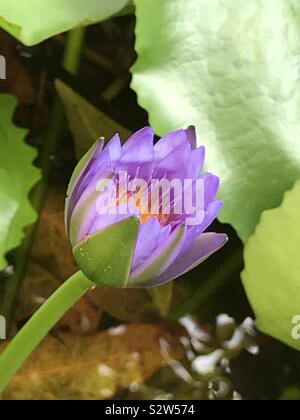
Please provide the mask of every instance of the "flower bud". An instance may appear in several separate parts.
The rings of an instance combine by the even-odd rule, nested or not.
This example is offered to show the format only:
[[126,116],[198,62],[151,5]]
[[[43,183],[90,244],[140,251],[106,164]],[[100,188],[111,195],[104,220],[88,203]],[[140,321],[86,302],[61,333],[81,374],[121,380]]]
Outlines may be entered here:
[[167,135],[154,144],[154,131],[147,127],[132,135],[122,147],[119,136],[115,135],[104,148],[104,140],[98,141],[79,163],[75,170],[70,183],[66,204],[66,226],[76,260],[84,274],[95,283],[115,287],[151,287],[163,284],[180,276],[198,265],[223,246],[227,240],[227,235],[205,232],[221,210],[223,202],[215,200],[219,185],[219,179],[213,174],[201,172],[205,156],[205,147],[196,148],[196,135],[193,127],[178,130]]

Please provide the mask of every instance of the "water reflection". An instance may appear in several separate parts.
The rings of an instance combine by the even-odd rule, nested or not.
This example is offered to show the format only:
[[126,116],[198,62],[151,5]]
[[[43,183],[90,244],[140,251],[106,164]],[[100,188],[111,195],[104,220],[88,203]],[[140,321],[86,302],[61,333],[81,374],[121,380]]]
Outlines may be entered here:
[[254,354],[259,354],[259,348],[254,327],[254,321],[248,317],[241,325],[237,325],[234,319],[226,314],[220,314],[213,324],[201,325],[194,316],[185,316],[178,321],[187,330],[187,335],[181,338],[181,343],[185,350],[185,358],[179,361],[170,358],[168,341],[164,337],[160,338],[160,346],[162,355],[167,362],[167,366],[159,370],[152,378],[142,385],[137,385],[135,389],[117,396],[117,398],[130,399],[154,399],[172,400],[180,399],[187,400],[191,399],[202,400],[238,400],[242,398],[234,388],[231,378],[230,361],[244,351]]

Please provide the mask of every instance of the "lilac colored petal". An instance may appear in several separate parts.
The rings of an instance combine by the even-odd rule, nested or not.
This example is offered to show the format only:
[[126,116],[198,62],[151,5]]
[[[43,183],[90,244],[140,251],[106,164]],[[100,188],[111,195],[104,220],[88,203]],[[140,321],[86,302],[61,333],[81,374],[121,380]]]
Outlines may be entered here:
[[171,229],[172,230],[170,225],[166,225],[165,227],[161,228],[160,233],[159,240],[159,244],[164,243],[167,239],[171,233]]
[[150,127],[146,127],[133,135],[129,139],[125,144],[122,149],[122,154],[121,158],[118,163],[116,170],[119,171],[125,171],[133,178],[138,177],[143,178],[147,178],[151,177],[154,155],[153,147],[154,133]]
[[206,209],[205,216],[203,223],[201,226],[202,232],[206,230],[212,223],[215,220],[222,209],[224,204],[224,202],[220,200],[216,201],[215,201],[209,204],[208,208]]
[[98,215],[97,205],[101,192],[98,190],[97,185],[99,180],[103,181],[105,179],[112,180],[113,174],[106,170],[100,174],[95,176],[91,183],[87,186],[81,195],[76,204],[72,213],[70,223],[70,230],[69,234],[71,242],[73,246],[85,238],[90,228],[95,221]]
[[193,150],[197,148],[197,143],[196,128],[193,126],[189,126],[185,131],[187,139],[189,142],[191,146],[192,151]]
[[115,134],[109,142],[105,147],[102,152],[94,162],[90,169],[89,178],[84,179],[84,183],[88,183],[89,179],[93,178],[99,171],[103,166],[105,164],[113,170],[115,163],[120,159],[122,151],[120,138],[118,134]]
[[91,225],[94,223],[98,215],[97,212],[96,203],[99,196],[99,192],[93,191],[88,198],[83,201],[77,204],[72,214],[70,225],[70,240],[73,247],[86,237]]
[[80,171],[78,175],[76,172],[76,168],[70,183],[67,200],[66,201],[66,209],[65,213],[66,221],[65,219],[67,231],[69,233],[71,215],[74,209],[78,199],[80,197],[79,192],[80,186],[82,182],[89,172],[91,167],[94,162],[99,156],[103,148],[105,140],[101,139],[87,152],[86,156],[90,155],[89,157]]
[[125,155],[126,155],[130,152],[143,159],[143,148],[149,149],[149,143],[150,145],[153,150],[154,133],[153,129],[149,127],[145,127],[143,128],[132,135],[123,146],[122,151],[124,156]]
[[213,201],[214,201],[219,188],[220,182],[218,177],[211,173],[206,173],[199,177],[200,179],[204,179],[204,196],[205,204],[206,206],[212,202]]
[[98,170],[90,170],[79,186],[78,191],[78,197],[77,202],[81,199],[86,190],[92,185],[96,185],[96,183],[106,176],[107,173],[112,173],[113,171],[109,162],[107,161],[101,160],[101,162],[98,162],[97,169]]
[[185,130],[181,129],[180,130],[174,131],[161,138],[154,147],[154,160],[153,177],[159,179],[163,178],[165,176],[168,178],[178,178],[182,179],[186,177],[187,170],[191,152],[191,147],[189,142],[188,142]]
[[197,238],[188,250],[184,253],[174,262],[172,266],[161,275],[155,279],[148,282],[144,287],[152,287],[164,284],[181,276],[199,265],[203,262],[213,254],[225,245],[228,240],[228,236],[224,234],[208,233],[204,233]]
[[80,197],[88,186],[92,183],[95,178],[98,178],[97,182],[101,177],[104,171],[113,170],[113,164],[120,158],[121,154],[121,144],[119,134],[115,134],[103,150],[97,152],[97,156],[93,160],[89,169],[85,177],[81,181],[78,191],[78,196]]
[[148,281],[158,276],[166,270],[174,261],[180,253],[184,242],[185,242],[186,230],[184,226],[179,226],[168,236],[164,242],[159,244],[159,245],[155,250],[144,262],[139,268],[131,273],[129,283],[132,285],[136,285],[143,284]]
[[97,216],[94,221],[87,233],[87,235],[92,235],[111,225],[122,221],[134,215],[139,216],[139,210],[130,206],[129,207],[125,204],[121,204],[123,205],[117,207],[115,214],[107,214],[101,215],[97,214]]
[[185,252],[194,240],[208,228],[216,218],[221,210],[223,206],[223,201],[215,201],[209,205],[204,217],[203,223],[199,225],[193,226],[188,227],[187,232],[187,237],[186,242],[183,247],[183,252]]
[[185,179],[188,170],[191,153],[190,146],[188,142],[184,142],[176,148],[171,150],[167,155],[160,160],[155,159],[153,171],[153,178],[160,179],[165,177],[170,180],[177,179]]
[[116,162],[121,158],[122,150],[121,142],[120,138],[118,134],[112,137],[112,138],[105,148],[103,152],[108,151],[111,162]]
[[166,158],[170,153],[174,152],[174,150],[187,143],[187,138],[185,130],[181,129],[180,130],[174,131],[161,138],[156,144],[154,147],[154,157],[155,161],[160,161]]
[[160,232],[161,230],[159,220],[155,217],[153,217],[146,222],[140,225],[140,229],[133,259],[132,271],[138,270],[138,268],[154,250],[159,242],[160,236]]
[[189,179],[196,179],[199,177],[204,164],[205,158],[205,148],[206,147],[202,146],[198,148],[193,150],[192,150],[190,159],[189,166],[186,178]]

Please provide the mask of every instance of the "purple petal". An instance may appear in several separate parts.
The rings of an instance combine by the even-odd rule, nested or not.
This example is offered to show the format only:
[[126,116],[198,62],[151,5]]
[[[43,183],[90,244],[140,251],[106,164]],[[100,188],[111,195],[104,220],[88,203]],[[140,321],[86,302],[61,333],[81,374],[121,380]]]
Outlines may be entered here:
[[107,168],[104,168],[100,175],[96,174],[94,178],[85,189],[78,200],[74,208],[71,216],[70,225],[70,230],[69,234],[72,245],[75,246],[79,242],[85,238],[88,233],[90,228],[93,224],[98,216],[97,204],[101,193],[97,187],[98,181],[106,179],[112,179],[112,173],[107,170]]
[[122,204],[115,209],[115,214],[97,214],[92,224],[89,228],[87,234],[88,236],[94,234],[111,225],[122,221],[130,217],[135,216],[139,216],[139,211],[131,206],[127,206],[127,204]]
[[105,148],[104,152],[107,151],[109,152],[109,157],[112,162],[116,162],[121,158],[122,150],[121,142],[120,138],[118,134],[112,137],[112,138]]
[[205,159],[205,148],[206,147],[202,146],[198,148],[193,150],[192,149],[187,175],[187,179],[197,179],[199,176],[203,167]]
[[161,138],[154,147],[154,161],[153,177],[160,179],[166,176],[168,178],[178,178],[182,179],[186,177],[187,170],[191,153],[191,147],[189,142],[188,142],[185,130],[182,129],[174,131]]
[[217,217],[221,210],[222,210],[224,203],[223,201],[219,200],[220,201],[215,201],[209,204],[208,208],[206,209],[205,216],[203,223],[201,226],[201,228],[202,232],[206,230],[212,223]]
[[192,151],[193,150],[197,148],[197,141],[196,130],[194,126],[189,126],[185,131],[187,139],[189,142],[191,146]]
[[163,243],[159,243],[159,245],[137,270],[131,273],[129,283],[132,285],[144,285],[144,283],[158,276],[166,270],[174,261],[181,251],[183,243],[185,242],[186,230],[184,226],[179,226],[169,235]]
[[137,270],[152,253],[156,248],[160,238],[160,232],[161,230],[159,220],[155,217],[153,217],[146,222],[140,225],[140,228],[135,250],[133,261],[132,270],[133,271]]
[[167,270],[160,276],[155,279],[148,282],[144,287],[151,287],[163,284],[167,282],[175,279],[191,270],[199,265],[212,255],[214,253],[224,246],[228,239],[227,235],[223,234],[209,233],[204,233],[197,238],[188,250],[179,257],[168,270]]
[[103,171],[113,170],[113,164],[120,158],[121,154],[121,144],[119,134],[115,134],[112,138],[102,152],[98,152],[90,167],[88,172],[82,181],[79,187],[78,192],[79,197],[83,194],[86,188],[94,181],[95,177],[98,177],[97,181],[101,178]]
[[[150,145],[153,150],[154,133],[153,129],[149,127],[145,127],[132,135],[123,146],[122,150],[123,154],[123,157],[132,153],[135,155],[135,158],[139,157],[139,158],[143,159],[143,151],[148,150]],[[130,160],[130,156],[129,157]]]
[[170,225],[167,225],[160,230],[159,243],[161,244],[165,242],[171,233],[171,229],[172,230]]
[[171,153],[176,149],[186,143],[187,143],[187,139],[185,130],[181,129],[180,130],[174,131],[161,138],[156,144],[154,147],[154,155],[155,161],[160,161],[164,159]]
[[191,245],[199,235],[203,233],[212,223],[216,218],[221,210],[223,206],[223,202],[221,201],[218,201],[214,202],[209,205],[204,217],[203,223],[199,225],[193,226],[188,226],[187,232],[187,236],[186,241],[183,247],[183,251],[181,252],[185,252]]
[[152,170],[154,155],[153,147],[154,133],[152,129],[147,126],[133,135],[129,139],[125,144],[122,149],[122,155],[116,169],[118,171],[125,171],[132,177],[149,178],[152,172]]
[[[67,232],[69,232],[70,223],[71,215],[73,211],[78,199],[80,196],[79,191],[81,184],[86,176],[89,174],[90,169],[94,162],[100,154],[103,148],[105,140],[101,139],[92,147],[82,159],[77,166],[71,179],[67,195],[65,215],[66,215],[66,224]],[[83,166],[81,167],[83,160],[87,159]]]
[[206,173],[201,176],[200,175],[200,179],[204,179],[204,197],[206,207],[209,203],[210,203],[214,201],[219,188],[220,182],[218,177],[210,173]]
[[191,153],[190,146],[188,142],[184,142],[174,149],[172,148],[170,152],[166,156],[159,160],[155,157],[155,161],[153,171],[153,178],[160,179],[165,177],[170,180],[177,179],[185,179],[188,170]]

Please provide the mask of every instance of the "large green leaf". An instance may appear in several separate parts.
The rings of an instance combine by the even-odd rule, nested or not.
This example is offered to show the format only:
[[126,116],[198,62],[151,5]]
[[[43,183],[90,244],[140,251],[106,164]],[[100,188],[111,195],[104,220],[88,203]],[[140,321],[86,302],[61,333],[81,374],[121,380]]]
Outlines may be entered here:
[[137,91],[140,103],[149,112],[151,123],[160,135],[178,127],[196,124],[198,133],[198,143],[207,145],[207,168],[221,177],[221,197],[226,201],[220,220],[233,224],[242,239],[247,240],[256,225],[263,210],[275,207],[281,203],[283,195],[300,176],[300,89],[299,66],[300,38],[300,2],[293,0],[183,0],[136,0],[137,18],[137,40],[136,47],[139,57],[133,69],[133,88]]
[[27,45],[33,45],[59,33],[69,30],[77,26],[92,24],[103,20],[111,16],[121,10],[126,5],[128,0],[36,0],[1,0],[0,5],[0,26]]
[[[280,208],[264,212],[260,223],[256,229],[254,236],[249,240],[245,250],[245,270],[242,275],[245,287],[257,317],[257,325],[259,329],[293,347],[300,350],[300,341],[298,336],[300,320],[300,260],[299,256],[300,248],[300,182],[297,182],[293,190],[287,193]],[[293,329],[295,336],[292,335]]]
[[16,99],[12,96],[1,94],[0,97],[0,201],[0,270],[6,266],[5,255],[8,251],[18,246],[22,240],[24,227],[34,222],[36,215],[30,204],[28,197],[29,191],[38,180],[40,175],[39,170],[31,164],[36,156],[35,150],[24,143],[24,138],[26,134],[26,130],[14,126],[12,122],[12,118],[16,105]]

